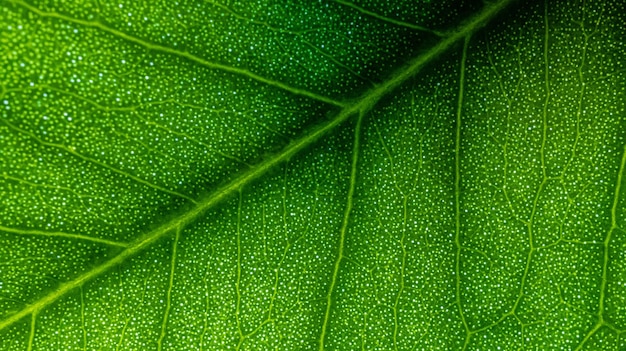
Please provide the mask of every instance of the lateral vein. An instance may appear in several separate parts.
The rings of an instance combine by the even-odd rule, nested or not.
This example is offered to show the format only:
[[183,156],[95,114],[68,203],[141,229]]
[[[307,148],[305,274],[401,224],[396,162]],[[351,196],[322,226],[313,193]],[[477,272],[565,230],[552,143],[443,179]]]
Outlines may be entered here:
[[18,127],[5,119],[0,120],[8,127],[16,132],[29,137],[41,145],[62,150],[84,161],[91,163],[115,173],[131,179],[136,182],[155,189],[156,190],[185,199],[196,204],[196,200],[182,193],[172,190],[166,188],[150,182],[143,179],[123,170],[114,167],[97,159],[84,155],[76,151],[74,147],[47,141],[42,139],[32,132]]
[[373,18],[399,26],[404,27],[411,29],[430,33],[441,37],[445,35],[443,33],[436,30],[434,30],[415,24],[407,22],[384,16],[372,11],[366,9],[355,4],[354,3],[342,0],[332,0],[337,3],[351,8]]
[[235,350],[239,351],[245,339],[245,336],[242,330],[240,314],[241,312],[241,286],[242,264],[242,255],[241,232],[241,225],[243,198],[243,193],[240,188],[239,193],[237,216],[236,237],[237,253],[237,263],[236,272],[235,291],[236,295],[235,312],[235,316],[237,331],[239,339]]
[[163,341],[165,337],[166,333],[168,320],[171,308],[171,298],[174,281],[175,268],[177,255],[177,250],[178,242],[180,237],[181,227],[179,226],[176,230],[174,241],[172,247],[171,265],[170,267],[169,282],[166,297],[166,306],[162,323],[161,328],[161,332],[157,343],[157,347],[158,351],[162,350]]
[[458,103],[456,115],[455,146],[455,179],[454,183],[455,225],[455,230],[454,241],[456,249],[455,260],[455,278],[456,276],[455,287],[456,303],[461,320],[465,330],[465,338],[463,346],[463,351],[468,347],[471,335],[471,331],[464,313],[463,306],[461,299],[461,254],[462,250],[461,239],[461,221],[460,198],[461,190],[460,181],[461,183],[460,168],[461,163],[460,159],[461,141],[462,119],[462,113],[465,85],[465,81],[467,54],[470,38],[469,34],[465,39],[462,52],[459,82],[459,90]]
[[209,68],[216,69],[246,77],[268,85],[276,87],[294,94],[308,97],[334,106],[343,107],[343,103],[307,90],[293,87],[279,81],[273,80],[247,70],[210,61],[193,54],[187,51],[182,51],[169,47],[147,41],[118,30],[98,21],[91,21],[83,20],[67,16],[61,13],[44,11],[20,0],[8,0],[42,17],[54,18],[81,25],[87,27],[96,28],[128,41],[144,47],[149,50],[152,50],[184,58]]
[[576,351],[581,350],[591,337],[604,325],[609,325],[604,317],[606,293],[608,281],[608,268],[610,243],[612,239],[613,232],[620,229],[617,219],[618,214],[617,213],[620,199],[621,187],[622,183],[624,182],[626,170],[626,145],[624,145],[621,162],[617,177],[613,201],[611,208],[611,225],[602,244],[603,249],[602,266],[602,277],[600,289],[599,305],[597,314],[598,318],[597,322],[585,336],[574,350]]
[[0,224],[0,231],[14,234],[28,236],[26,235],[39,236],[58,237],[88,241],[100,243],[112,246],[123,247],[127,247],[126,243],[105,239],[78,234],[69,233],[63,232],[49,232],[40,230],[32,229],[22,229],[7,227]]
[[319,343],[319,350],[324,351],[324,344],[328,328],[332,306],[332,296],[335,288],[338,282],[338,278],[341,262],[344,257],[343,251],[344,247],[346,234],[353,205],[353,199],[356,185],[357,167],[360,145],[360,138],[362,121],[364,113],[360,113],[355,127],[350,180],[346,206],[340,232],[336,259],[334,265],[331,281],[326,298],[326,308]]

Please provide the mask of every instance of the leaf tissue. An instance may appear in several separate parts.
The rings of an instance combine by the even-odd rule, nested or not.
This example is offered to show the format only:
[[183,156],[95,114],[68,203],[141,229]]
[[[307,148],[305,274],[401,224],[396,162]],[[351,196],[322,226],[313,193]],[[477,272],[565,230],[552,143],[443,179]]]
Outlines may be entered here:
[[0,0],[0,350],[395,350],[626,350],[626,13],[623,0],[466,1],[438,0],[211,0],[159,1]]

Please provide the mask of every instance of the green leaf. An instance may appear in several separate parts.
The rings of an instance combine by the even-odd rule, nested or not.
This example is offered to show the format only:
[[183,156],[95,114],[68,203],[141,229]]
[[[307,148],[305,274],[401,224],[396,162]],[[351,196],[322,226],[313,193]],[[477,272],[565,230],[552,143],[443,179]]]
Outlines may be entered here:
[[626,350],[626,43],[624,3],[620,0],[581,2],[560,0],[514,4],[504,0],[492,4],[393,0],[383,1],[132,2],[0,0],[0,350]]

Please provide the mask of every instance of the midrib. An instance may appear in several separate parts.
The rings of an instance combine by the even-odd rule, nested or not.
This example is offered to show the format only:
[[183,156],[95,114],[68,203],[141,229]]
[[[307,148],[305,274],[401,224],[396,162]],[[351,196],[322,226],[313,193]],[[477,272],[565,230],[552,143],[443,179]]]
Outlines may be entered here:
[[[455,44],[481,27],[514,0],[503,0],[495,4],[489,5],[479,13],[428,50],[410,60],[404,68],[399,70],[386,81],[364,94],[353,103],[344,106],[336,116],[306,133],[287,146],[282,151],[267,158],[221,187],[198,200],[191,209],[176,216],[156,229],[142,235],[134,241],[128,244],[127,248],[112,258],[71,280],[62,284],[53,291],[23,308],[0,322],[0,330],[7,328],[27,316],[39,311],[75,289],[118,266],[178,228],[183,228],[206,211],[236,192],[243,186],[258,178],[274,167],[286,161],[330,132],[354,115],[366,113],[374,107],[378,101],[405,81],[418,73],[427,64],[448,50]],[[80,23],[76,20],[57,14],[46,13],[18,0],[14,2],[36,13]],[[112,33],[112,29],[93,22],[82,21],[86,25],[90,25]],[[274,82],[266,82],[267,84],[284,88]],[[337,105],[333,99],[327,99],[330,104]],[[289,86],[284,90],[296,93]],[[211,67],[219,70],[224,67]],[[308,96],[318,100],[320,98]],[[185,57],[191,54],[185,53]],[[135,43],[146,46],[139,42]]]

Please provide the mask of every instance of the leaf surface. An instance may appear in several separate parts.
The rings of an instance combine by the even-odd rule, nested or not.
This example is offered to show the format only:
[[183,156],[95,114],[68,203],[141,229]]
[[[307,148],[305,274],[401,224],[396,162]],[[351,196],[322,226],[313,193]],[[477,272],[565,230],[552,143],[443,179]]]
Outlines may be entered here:
[[550,1],[524,5],[393,1],[257,2],[116,3],[12,0],[0,2],[1,83],[0,102],[0,349],[7,350],[476,350],[593,349],[612,350],[626,347],[624,239],[626,144],[626,75],[623,2]]

